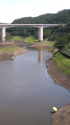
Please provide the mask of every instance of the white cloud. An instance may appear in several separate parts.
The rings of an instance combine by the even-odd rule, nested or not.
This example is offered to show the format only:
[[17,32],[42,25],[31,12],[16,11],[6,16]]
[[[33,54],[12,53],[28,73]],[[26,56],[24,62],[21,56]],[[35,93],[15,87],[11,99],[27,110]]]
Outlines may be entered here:
[[21,2],[21,0],[20,1],[18,5],[18,0],[16,5],[15,0],[14,1],[13,3],[8,2],[8,0],[7,1],[7,2],[4,0],[6,2],[0,1],[0,22],[6,22],[10,23],[15,19],[23,17],[33,16],[34,17],[42,14],[51,13],[55,13],[63,9],[68,9],[68,8],[70,5],[68,2],[70,1],[68,0],[63,2],[63,0],[56,1],[54,0],[53,1],[52,3],[51,0],[48,0],[50,1],[44,0],[43,2],[41,1],[39,5],[39,0],[37,4],[37,1],[34,1],[34,3],[32,2],[33,3],[26,2],[28,1],[24,2],[25,1]]
[[6,4],[2,1],[0,1],[0,7],[4,6]]

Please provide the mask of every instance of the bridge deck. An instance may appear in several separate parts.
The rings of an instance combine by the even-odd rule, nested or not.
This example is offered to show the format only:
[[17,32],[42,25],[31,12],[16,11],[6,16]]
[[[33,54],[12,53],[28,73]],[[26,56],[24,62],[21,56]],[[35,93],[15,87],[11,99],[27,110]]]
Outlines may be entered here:
[[40,26],[45,27],[49,27],[58,26],[60,24],[0,24],[0,28],[5,27],[10,27],[23,26],[29,26],[38,27],[42,27]]

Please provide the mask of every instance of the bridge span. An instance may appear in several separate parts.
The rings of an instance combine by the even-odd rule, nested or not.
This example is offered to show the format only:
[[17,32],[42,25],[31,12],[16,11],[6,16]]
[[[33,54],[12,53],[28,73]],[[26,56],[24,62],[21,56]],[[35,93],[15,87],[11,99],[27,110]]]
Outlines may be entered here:
[[54,27],[60,25],[58,24],[0,24],[1,32],[1,41],[3,42],[7,41],[5,40],[6,34],[6,28],[15,27],[37,27],[38,29],[38,41],[42,41],[43,39],[43,28],[50,27]]

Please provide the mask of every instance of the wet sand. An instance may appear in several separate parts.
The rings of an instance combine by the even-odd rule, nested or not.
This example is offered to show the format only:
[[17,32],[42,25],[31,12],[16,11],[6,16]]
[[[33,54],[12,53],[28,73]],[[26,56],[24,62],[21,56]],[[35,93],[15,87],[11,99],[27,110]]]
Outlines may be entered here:
[[21,50],[17,50],[10,53],[12,53],[14,57],[18,56],[27,52],[27,50],[23,48],[19,49]]
[[[47,63],[47,70],[50,75],[56,82],[57,83],[65,88],[69,91],[70,91],[70,76],[67,76],[66,73],[65,73],[61,70],[57,68],[56,63],[51,59],[48,61],[47,61],[46,65]],[[67,106],[60,108],[57,112],[52,115],[52,124],[55,125],[70,125],[70,104],[67,105]]]
[[16,58],[18,56],[27,52],[27,50],[23,48],[18,49],[20,50],[14,50],[10,52],[6,53],[4,53],[0,54],[0,61],[7,60],[9,60],[10,59],[11,61],[12,57]]
[[58,68],[57,67],[55,62],[51,59],[48,61],[47,60],[48,67],[47,68],[48,72],[50,75],[56,82],[57,83],[64,87],[65,88],[70,91],[70,76],[66,75],[66,73]]
[[39,48],[44,48],[49,49],[53,49],[53,47],[51,46],[45,45],[47,44],[41,44],[38,43],[34,44],[30,47]]
[[[8,59],[11,59],[12,55],[14,57],[16,57],[27,52],[27,51],[26,47],[22,48],[21,48],[17,50],[13,50],[10,52],[6,52],[5,54],[5,52],[0,54],[0,61],[4,60],[3,56],[4,58],[6,55],[6,59],[8,56]],[[14,41],[9,41],[11,42],[0,42],[0,46],[1,46],[5,47],[10,46],[8,47],[16,45]],[[19,45],[22,45],[22,41],[18,41]],[[16,42],[17,44],[17,41]]]
[[61,108],[55,113],[52,115],[52,124],[55,125],[70,125],[70,104],[68,104],[68,105]]

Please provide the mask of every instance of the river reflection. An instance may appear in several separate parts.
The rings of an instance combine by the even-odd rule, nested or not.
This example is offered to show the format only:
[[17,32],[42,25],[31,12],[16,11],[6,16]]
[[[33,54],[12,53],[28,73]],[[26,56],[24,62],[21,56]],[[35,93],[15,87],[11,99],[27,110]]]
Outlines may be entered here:
[[39,62],[42,62],[43,60],[43,50],[41,48],[39,51],[39,57],[38,58]]
[[67,90],[60,86],[56,84],[48,74],[47,71],[45,64],[46,60],[47,60],[52,57],[53,54],[49,52],[46,50],[42,50],[28,49],[28,53],[26,53],[15,58],[15,60],[6,61],[0,62],[0,125],[51,125],[51,115],[50,111],[51,111],[53,106],[55,106],[58,108],[63,106],[69,103],[70,101],[70,94]]

